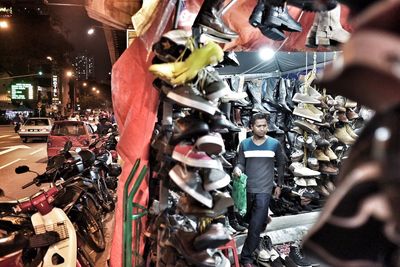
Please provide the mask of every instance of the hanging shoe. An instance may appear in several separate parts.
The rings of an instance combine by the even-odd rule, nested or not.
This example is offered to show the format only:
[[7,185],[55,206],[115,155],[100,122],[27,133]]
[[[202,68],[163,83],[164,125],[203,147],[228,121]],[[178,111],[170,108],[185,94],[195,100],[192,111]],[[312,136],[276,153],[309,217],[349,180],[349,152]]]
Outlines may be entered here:
[[275,41],[284,41],[286,38],[284,31],[279,28],[267,26],[261,25],[259,28],[262,34],[268,38]]
[[249,23],[254,27],[258,27],[262,25],[265,9],[267,8],[267,5],[266,0],[258,0],[256,5],[252,12],[252,13],[249,18]]
[[218,100],[220,98],[226,95],[231,91],[227,84],[219,77],[219,73],[214,69],[210,67],[208,68],[204,68],[198,72],[198,82],[199,90],[204,94],[206,98],[212,101]]
[[224,22],[220,16],[219,11],[223,8],[224,0],[205,0],[202,5],[200,10],[193,24],[192,28],[201,28],[201,32],[211,38],[216,37],[222,41],[225,40],[229,42],[238,37],[238,34],[229,28]]
[[314,12],[330,10],[336,7],[337,5],[337,1],[335,0],[288,0],[286,4],[297,7],[305,11],[310,11]]
[[152,46],[152,50],[157,57],[165,63],[170,62],[175,62],[178,58],[182,58],[184,60],[191,54],[191,50],[186,48],[186,45],[192,33],[184,30],[171,30],[162,36],[159,41]]
[[198,49],[194,50],[191,54],[186,60],[182,62],[178,62],[161,64],[154,64],[150,66],[149,71],[155,75],[170,82],[172,84],[176,85],[183,84],[195,78],[199,71],[205,67],[210,65],[214,65],[223,60],[224,53],[220,46],[213,42],[209,42],[204,46]]
[[314,23],[317,23],[316,41],[316,45],[329,46],[347,42],[350,37],[350,33],[344,30],[340,22],[340,18],[341,8],[339,4],[337,7],[330,11],[317,13],[315,18]]
[[286,102],[287,91],[286,84],[285,80],[282,77],[279,82],[278,102],[279,106],[283,109],[283,111],[291,113],[292,111],[288,106]]
[[271,5],[264,19],[263,24],[264,27],[277,28],[281,30],[292,32],[301,32],[302,30],[301,24],[292,18],[288,12],[288,11],[287,7],[283,6],[273,6]]
[[249,81],[245,83],[245,88],[246,88],[250,98],[251,99],[253,104],[253,108],[252,111],[255,112],[266,113],[270,113],[262,106],[261,101],[262,103],[262,89],[261,87],[257,87],[256,84],[251,81]]

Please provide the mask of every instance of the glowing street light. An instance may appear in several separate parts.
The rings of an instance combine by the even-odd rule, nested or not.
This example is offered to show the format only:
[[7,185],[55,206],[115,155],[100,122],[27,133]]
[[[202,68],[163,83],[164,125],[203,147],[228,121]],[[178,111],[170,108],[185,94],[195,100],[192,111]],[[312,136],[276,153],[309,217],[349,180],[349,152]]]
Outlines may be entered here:
[[86,81],[85,83],[84,81],[82,85],[84,86],[82,87],[84,87],[88,86],[87,85]]
[[53,61],[53,58],[51,56],[47,56],[46,59],[50,61]]
[[96,91],[96,87],[92,87],[92,91]]
[[68,77],[72,77],[73,76],[73,72],[71,71],[66,71],[66,76]]
[[100,92],[101,91],[97,90],[96,93],[99,94]]
[[9,28],[9,26],[8,21],[4,20],[0,20],[0,29],[5,29]]
[[89,30],[88,28],[87,34],[90,35],[94,34],[95,31],[94,28],[90,28]]

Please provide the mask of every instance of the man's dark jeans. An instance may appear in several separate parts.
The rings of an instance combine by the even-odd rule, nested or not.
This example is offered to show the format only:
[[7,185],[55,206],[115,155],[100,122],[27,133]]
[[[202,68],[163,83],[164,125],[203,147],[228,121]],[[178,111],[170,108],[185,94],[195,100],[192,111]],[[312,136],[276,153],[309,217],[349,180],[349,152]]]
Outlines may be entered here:
[[248,233],[241,254],[241,263],[253,263],[252,255],[255,250],[258,246],[261,238],[260,237],[261,232],[265,229],[266,221],[268,217],[268,210],[271,194],[269,193],[247,193],[247,212],[246,217],[248,217],[249,223]]

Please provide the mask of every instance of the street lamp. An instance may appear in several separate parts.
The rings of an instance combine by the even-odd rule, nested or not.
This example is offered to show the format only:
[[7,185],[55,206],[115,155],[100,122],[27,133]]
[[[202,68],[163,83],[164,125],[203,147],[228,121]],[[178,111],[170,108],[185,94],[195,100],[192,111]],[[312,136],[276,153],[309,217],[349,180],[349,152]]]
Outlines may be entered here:
[[101,91],[97,90],[96,93],[99,94],[100,92]]
[[95,32],[95,28],[99,28],[107,30],[116,30],[116,29],[112,27],[108,27],[104,26],[94,25],[95,26],[91,26],[87,31],[88,36],[89,35],[93,35]]
[[9,26],[8,21],[4,20],[0,20],[0,29],[5,29],[9,28]]
[[96,91],[96,87],[92,87],[92,91]]

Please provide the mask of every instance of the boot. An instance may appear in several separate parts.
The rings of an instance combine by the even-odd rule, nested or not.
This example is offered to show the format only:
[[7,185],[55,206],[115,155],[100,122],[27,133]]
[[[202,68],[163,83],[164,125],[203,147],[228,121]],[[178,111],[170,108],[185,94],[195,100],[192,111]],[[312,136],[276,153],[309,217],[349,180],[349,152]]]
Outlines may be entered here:
[[279,108],[279,105],[275,97],[278,84],[279,80],[279,78],[267,78],[269,79],[264,79],[262,85],[262,91],[264,94],[263,101],[269,104],[273,107],[275,108]]
[[219,106],[220,111],[225,115],[228,120],[231,120],[231,103],[221,103]]
[[295,106],[292,100],[294,93],[294,83],[293,83],[288,79],[286,79],[286,101],[287,105],[291,110],[294,109],[294,105]]
[[337,5],[337,1],[335,0],[288,0],[287,3],[289,5],[295,6],[305,11],[313,11],[311,12],[330,10],[336,7]]
[[253,104],[253,108],[252,111],[255,112],[270,113],[262,106],[261,101],[262,94],[261,91],[261,87],[256,87],[256,85],[252,82],[248,81],[250,82],[246,82],[245,86],[246,86],[251,100]]
[[243,128],[243,125],[241,113],[241,109],[237,108],[234,108],[234,121],[238,126],[242,126]]
[[259,27],[262,23],[262,21],[265,9],[266,9],[266,1],[264,0],[258,0],[256,5],[252,12],[252,13],[249,19],[249,23],[254,27]]
[[288,131],[286,124],[286,113],[282,112],[277,112],[279,113],[275,113],[277,114],[276,123],[277,127],[278,127],[283,130],[286,131]]
[[315,34],[315,45],[320,45],[327,46],[334,45],[337,43],[345,43],[350,37],[350,33],[344,30],[340,22],[341,7],[339,6],[330,11],[317,13],[315,16],[314,23],[313,25],[317,24],[317,30]]
[[284,112],[288,112],[290,113],[292,112],[290,108],[287,106],[286,101],[287,94],[286,87],[286,83],[284,79],[282,77],[280,80],[279,87],[278,98],[278,102],[279,106],[283,109]]
[[275,132],[277,134],[284,134],[284,133],[281,129],[277,127],[276,122],[277,117],[277,113],[270,113],[268,117],[268,121],[267,125],[268,129],[268,132]]
[[261,25],[259,28],[262,34],[268,38],[277,41],[282,41],[286,39],[286,36],[284,32],[279,28],[272,27],[266,26]]
[[200,10],[193,24],[193,28],[201,27],[205,34],[226,39],[229,41],[238,37],[237,33],[233,31],[226,25],[224,23],[218,12],[222,9],[225,0],[205,0],[202,5]]
[[300,24],[289,15],[287,7],[283,6],[276,6],[270,5],[270,7],[267,13],[263,22],[263,26],[268,27],[274,28],[278,28],[281,30],[293,32],[301,32],[302,30],[301,24]]

